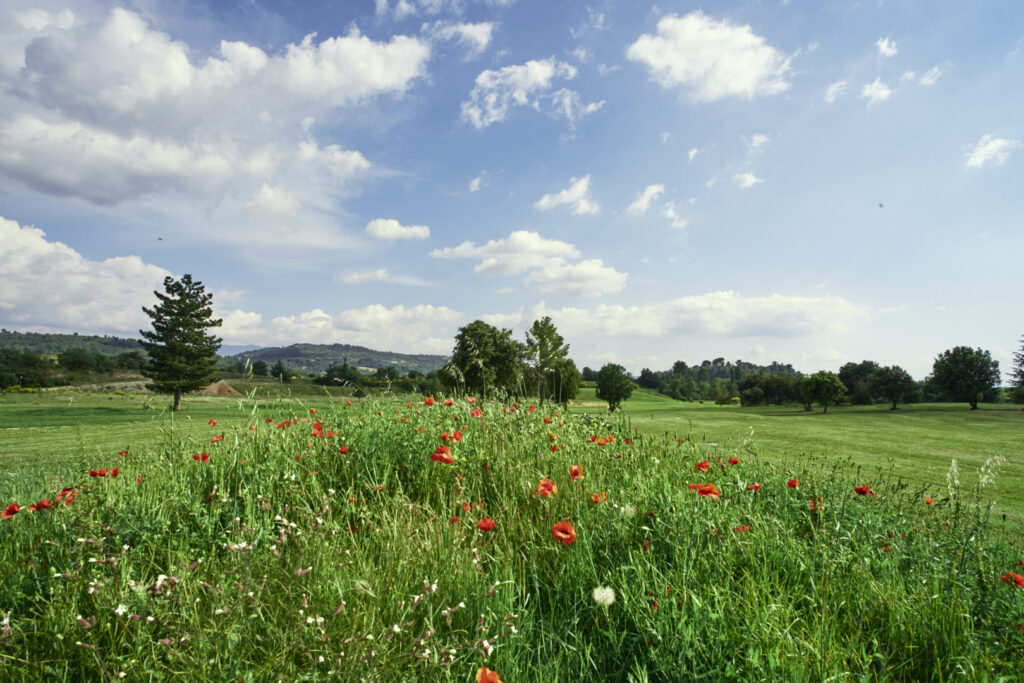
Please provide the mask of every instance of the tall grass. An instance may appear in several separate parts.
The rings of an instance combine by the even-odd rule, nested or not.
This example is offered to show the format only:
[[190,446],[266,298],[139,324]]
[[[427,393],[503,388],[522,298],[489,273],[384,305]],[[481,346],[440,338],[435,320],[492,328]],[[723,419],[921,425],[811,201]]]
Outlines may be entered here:
[[[169,431],[160,447],[89,464],[93,469],[119,467],[119,477],[90,477],[88,470],[62,486],[82,486],[70,504],[29,512],[26,506],[57,491],[26,491],[4,481],[0,507],[17,501],[23,509],[0,525],[0,680],[160,679],[184,674],[203,680],[472,680],[480,665],[497,671],[504,680],[689,680],[861,679],[924,680],[1015,676],[1024,666],[1024,591],[1012,582],[1024,549],[987,516],[981,489],[915,490],[877,470],[859,471],[846,464],[809,461],[799,470],[780,468],[750,440],[712,448],[690,440],[640,437],[621,423],[512,406],[371,400],[357,405],[334,404],[313,414],[285,403],[247,413],[248,424],[179,438]],[[552,524],[571,520],[577,540],[566,546],[553,536]],[[453,452],[454,466],[429,458],[443,444]],[[597,586],[615,591],[610,606],[594,601]],[[557,484],[554,496],[535,495],[544,477]],[[721,496],[702,496],[688,484],[713,484]],[[496,521],[490,532],[477,527],[483,517]],[[569,477],[572,465],[582,465],[582,479]]]

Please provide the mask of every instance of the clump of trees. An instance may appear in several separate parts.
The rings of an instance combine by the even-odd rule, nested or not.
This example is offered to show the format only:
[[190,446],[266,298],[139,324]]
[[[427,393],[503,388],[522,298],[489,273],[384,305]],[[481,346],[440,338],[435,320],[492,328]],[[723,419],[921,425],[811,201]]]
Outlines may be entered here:
[[[772,363],[762,366],[740,360],[732,362],[720,357],[713,360],[705,360],[701,364],[690,366],[685,361],[677,360],[669,370],[656,372],[644,367],[635,383],[640,387],[652,389],[678,400],[713,400],[720,403],[727,403],[734,397],[741,397],[744,390],[759,386],[761,382],[744,384],[744,380],[753,375],[768,376],[799,377],[799,373],[789,364]],[[782,388],[775,386],[761,389],[766,395],[775,397]],[[785,402],[792,402],[796,400],[794,393],[786,390]],[[748,401],[755,397],[755,393],[747,397]]]

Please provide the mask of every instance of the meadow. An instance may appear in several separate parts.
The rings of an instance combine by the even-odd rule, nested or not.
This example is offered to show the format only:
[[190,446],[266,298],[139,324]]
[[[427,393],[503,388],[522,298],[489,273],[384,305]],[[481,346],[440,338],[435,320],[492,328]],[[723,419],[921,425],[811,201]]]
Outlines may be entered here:
[[1024,551],[1011,502],[1019,497],[1023,414],[990,408],[972,413],[961,406],[914,406],[892,412],[844,408],[827,414],[683,404],[638,392],[622,414],[610,415],[591,397],[572,407],[375,397],[361,402],[323,396],[253,399],[186,398],[184,414],[171,414],[152,396],[59,393],[0,396],[0,617],[0,680],[158,680],[184,674],[203,680],[486,680],[492,671],[502,680],[1016,680],[1024,664]]

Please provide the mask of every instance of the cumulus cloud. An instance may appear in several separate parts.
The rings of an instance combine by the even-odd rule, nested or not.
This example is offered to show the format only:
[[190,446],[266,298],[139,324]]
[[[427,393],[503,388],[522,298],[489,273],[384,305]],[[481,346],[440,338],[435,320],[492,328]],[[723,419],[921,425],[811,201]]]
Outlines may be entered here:
[[943,72],[939,66],[935,66],[930,69],[920,77],[919,84],[925,86],[930,86],[935,84]]
[[581,178],[571,178],[569,188],[555,193],[545,194],[533,205],[538,209],[547,210],[564,205],[571,207],[573,215],[597,214],[600,209],[599,205],[593,201],[589,191],[590,181],[590,174]]
[[666,15],[658,22],[657,35],[643,34],[626,50],[628,59],[645,64],[653,79],[664,87],[686,86],[695,102],[708,102],[727,97],[753,98],[759,96],[778,94],[790,86],[786,80],[791,60],[754,33],[749,25],[739,26],[724,20],[718,21],[697,10],[684,16],[673,14]]
[[481,188],[483,180],[482,176],[477,176],[470,181],[468,188],[470,192],[477,192]]
[[514,231],[506,238],[491,240],[481,246],[467,240],[456,247],[448,247],[433,250],[430,255],[436,258],[451,259],[458,258],[477,259],[481,261],[474,267],[474,271],[480,274],[513,274],[540,267],[550,258],[576,258],[580,255],[578,250],[571,244],[557,240],[543,238],[537,232],[523,231]]
[[702,151],[699,148],[695,147],[689,150],[688,155],[688,163],[692,163],[693,159]]
[[164,278],[173,274],[163,268],[145,263],[136,256],[122,256],[99,261],[89,260],[64,243],[48,240],[42,230],[0,217],[0,319],[8,328],[101,333],[115,332],[136,335],[138,330],[149,326],[149,319],[142,311],[142,307],[155,304],[154,290],[161,290]]
[[425,239],[429,237],[430,231],[428,227],[419,225],[403,226],[395,219],[382,219],[378,218],[370,221],[365,229],[365,233],[378,239],[388,240],[405,239]]
[[634,215],[642,215],[649,209],[652,202],[665,193],[665,186],[662,184],[651,184],[639,192],[633,202],[626,209],[627,213]]
[[541,267],[529,273],[524,279],[524,284],[533,287],[542,292],[554,292],[585,297],[620,291],[625,284],[628,275],[605,265],[601,259],[586,260],[573,264],[566,263],[562,258],[548,259]]
[[896,47],[896,43],[886,36],[877,40],[875,44],[881,57],[888,58],[897,54],[898,51]]
[[770,138],[768,135],[762,134],[754,134],[748,142],[748,153],[753,154],[758,152],[769,142]]
[[556,117],[561,116],[567,120],[571,128],[575,128],[575,123],[584,117],[601,109],[606,101],[584,103],[578,92],[566,88],[562,88],[551,95],[551,106],[550,113]]
[[437,21],[433,23],[425,23],[421,28],[421,32],[432,41],[443,41],[454,40],[467,50],[466,59],[472,59],[481,55],[490,43],[495,26],[493,22],[467,23],[454,23],[442,21]]
[[354,285],[372,282],[382,282],[410,286],[424,286],[430,284],[421,279],[413,277],[396,275],[391,273],[388,269],[384,268],[380,269],[365,271],[347,271],[337,278],[341,283]]
[[832,83],[826,90],[824,97],[824,101],[829,104],[833,103],[846,89],[846,81],[837,81],[839,82]]
[[686,227],[688,223],[687,219],[682,218],[678,213],[674,202],[668,202],[665,206],[663,212],[663,216],[668,219],[671,227],[677,229],[682,229]]
[[967,154],[967,159],[964,167],[971,168],[980,168],[990,162],[997,166],[1005,163],[1012,151],[1021,147],[1023,143],[1019,140],[1003,138],[998,138],[991,134],[984,134]]
[[754,173],[748,171],[734,175],[734,179],[740,189],[747,189],[759,183],[763,182],[763,180],[757,177]]
[[[461,106],[462,119],[477,128],[482,128],[505,120],[513,107],[527,106],[539,111],[544,107],[550,108],[554,102],[556,112],[560,103],[564,109],[566,94],[561,94],[557,102],[549,93],[555,79],[573,79],[578,74],[575,67],[552,57],[545,60],[532,60],[520,65],[509,65],[496,70],[487,69],[478,75],[469,97]],[[580,110],[578,105],[572,112]],[[584,109],[594,105],[584,105]]]
[[873,83],[865,84],[862,88],[860,97],[864,99],[868,99],[868,107],[888,99],[892,96],[892,91],[878,76]]

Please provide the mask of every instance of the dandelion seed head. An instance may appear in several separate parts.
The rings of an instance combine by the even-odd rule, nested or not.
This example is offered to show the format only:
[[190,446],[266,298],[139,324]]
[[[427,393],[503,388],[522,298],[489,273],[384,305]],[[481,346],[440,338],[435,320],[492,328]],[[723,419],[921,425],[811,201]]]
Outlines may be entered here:
[[600,606],[606,608],[611,606],[614,602],[616,597],[614,589],[610,587],[598,586],[592,591],[592,597],[595,603]]

